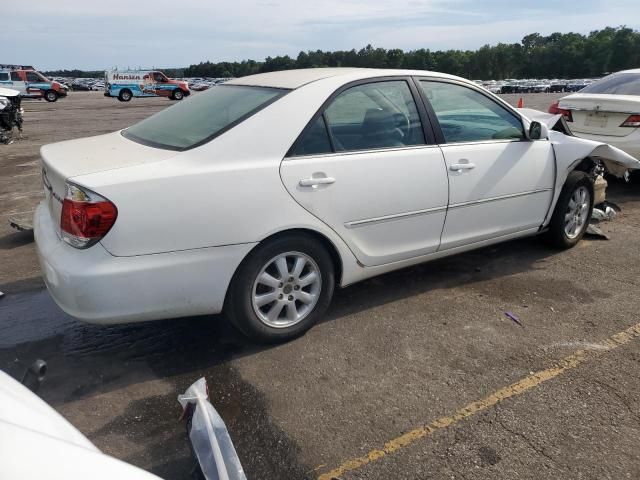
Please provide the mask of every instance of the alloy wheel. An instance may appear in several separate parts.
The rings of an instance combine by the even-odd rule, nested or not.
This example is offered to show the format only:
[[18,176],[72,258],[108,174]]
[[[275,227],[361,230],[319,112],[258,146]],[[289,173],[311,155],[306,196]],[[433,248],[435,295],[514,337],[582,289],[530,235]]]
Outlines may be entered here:
[[567,238],[572,239],[576,238],[582,231],[588,219],[590,204],[590,193],[586,186],[580,186],[575,190],[571,196],[565,213],[564,224],[564,230]]
[[254,312],[265,325],[275,328],[287,328],[299,323],[313,311],[320,297],[322,286],[322,279],[319,267],[313,259],[304,253],[292,251],[280,254],[268,261],[260,271],[253,285],[251,300]]

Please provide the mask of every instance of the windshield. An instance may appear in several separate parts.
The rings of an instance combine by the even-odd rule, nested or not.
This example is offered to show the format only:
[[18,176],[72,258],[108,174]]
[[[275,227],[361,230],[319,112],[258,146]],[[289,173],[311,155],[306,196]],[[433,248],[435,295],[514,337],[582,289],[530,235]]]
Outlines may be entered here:
[[579,93],[619,94],[617,95],[640,95],[640,74],[632,73],[619,73],[617,74],[610,75],[582,89]]
[[220,85],[199,94],[190,99],[163,110],[123,131],[125,137],[136,142],[155,147],[176,150],[185,150],[203,144],[233,127],[285,94],[286,90],[270,88],[227,85]]

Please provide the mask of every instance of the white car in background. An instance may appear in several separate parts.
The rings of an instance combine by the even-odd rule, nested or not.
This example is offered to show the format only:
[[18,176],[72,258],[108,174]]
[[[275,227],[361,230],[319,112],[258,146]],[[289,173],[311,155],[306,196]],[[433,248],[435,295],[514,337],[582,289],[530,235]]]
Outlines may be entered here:
[[559,113],[563,115],[572,133],[579,137],[606,143],[617,147],[636,158],[640,158],[640,69],[617,72],[588,85],[578,92],[562,98],[549,107],[549,113]]
[[575,246],[586,230],[593,203],[592,172],[600,159],[613,173],[640,166],[640,162],[609,146],[567,136],[531,119],[473,82],[449,75],[425,71],[324,68],[267,73],[235,79],[164,110],[120,132],[41,147],[45,198],[34,215],[37,249],[46,284],[56,302],[71,315],[93,323],[118,323],[223,312],[241,331],[260,341],[282,341],[301,334],[320,319],[329,305],[336,284],[342,286],[400,268],[511,239],[545,232],[557,247]]
[[0,479],[39,480],[45,479],[50,480],[160,480],[158,477],[100,452],[85,436],[52,408],[24,386],[0,370]]

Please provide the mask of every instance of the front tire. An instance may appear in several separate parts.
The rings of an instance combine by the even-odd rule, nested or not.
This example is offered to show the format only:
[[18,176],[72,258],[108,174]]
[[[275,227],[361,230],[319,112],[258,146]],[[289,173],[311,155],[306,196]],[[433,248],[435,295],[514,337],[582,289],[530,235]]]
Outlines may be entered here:
[[47,90],[44,95],[45,100],[48,102],[54,102],[58,99],[58,95],[56,91],[54,90]]
[[127,89],[123,89],[119,92],[118,99],[123,102],[127,102],[131,100],[133,95],[131,91]]
[[282,342],[296,337],[304,333],[322,318],[331,301],[335,285],[335,269],[330,255],[323,244],[310,235],[298,234],[273,239],[256,248],[243,262],[236,272],[230,286],[225,307],[225,312],[233,324],[245,335],[258,342],[267,343]]
[[566,249],[571,248],[579,242],[586,232],[592,214],[594,194],[592,181],[586,173],[579,171],[574,171],[569,174],[563,187],[551,219],[547,236],[551,244],[557,248]]
[[175,89],[172,94],[172,99],[178,101],[182,100],[184,97],[184,92],[180,89]]

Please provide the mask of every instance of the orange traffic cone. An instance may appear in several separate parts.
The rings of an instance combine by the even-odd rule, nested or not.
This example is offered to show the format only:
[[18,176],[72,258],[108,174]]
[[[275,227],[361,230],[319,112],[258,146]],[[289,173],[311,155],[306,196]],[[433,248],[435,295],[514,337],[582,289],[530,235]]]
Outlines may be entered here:
[[520,97],[518,102],[517,104],[517,108],[523,108],[524,104],[523,99],[524,98]]

